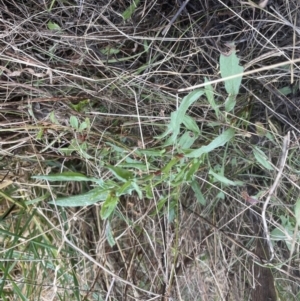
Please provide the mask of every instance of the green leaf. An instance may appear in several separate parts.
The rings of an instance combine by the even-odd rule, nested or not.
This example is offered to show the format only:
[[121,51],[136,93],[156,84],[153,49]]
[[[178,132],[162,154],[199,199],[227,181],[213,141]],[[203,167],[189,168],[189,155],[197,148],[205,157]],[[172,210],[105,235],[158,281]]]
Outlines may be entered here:
[[224,145],[228,142],[234,137],[235,131],[234,129],[228,129],[216,138],[210,143],[206,146],[202,146],[202,147],[189,153],[184,156],[188,157],[197,158],[204,154],[206,154],[214,150],[215,149]]
[[173,166],[181,159],[178,157],[176,157],[174,158],[170,161],[169,162],[166,166],[162,168],[161,172],[165,174],[168,174]]
[[[220,69],[222,78],[226,78],[232,76],[243,73],[244,69],[243,67],[239,65],[239,60],[237,56],[236,55],[236,51],[232,49],[232,53],[228,56],[221,54],[220,59]],[[234,96],[238,94],[239,92],[240,87],[242,79],[242,74],[241,76],[231,79],[225,80],[225,88],[228,94],[230,94]]]
[[39,140],[44,136],[44,129],[42,128],[41,127],[37,134],[36,139]]
[[286,86],[284,87],[283,87],[279,89],[278,89],[280,93],[286,96],[291,93],[293,92],[290,86]]
[[225,195],[223,191],[219,191],[217,195],[216,194],[216,199],[226,200],[225,199]]
[[292,246],[292,242],[291,237],[293,237],[294,233],[294,230],[292,226],[288,223],[289,224],[281,225],[285,228],[283,229],[281,229],[278,227],[273,230],[272,231],[270,237],[271,235],[271,240],[276,241],[285,241],[286,244],[289,250],[291,251]]
[[191,116],[187,115],[185,115],[183,119],[183,122],[187,130],[189,130],[195,133],[196,134],[200,135],[200,130],[196,122]]
[[121,181],[126,182],[134,178],[134,174],[132,172],[122,168],[115,166],[108,165],[107,168],[112,172],[115,177]]
[[[208,101],[211,106],[214,110],[217,118],[219,117],[219,108],[215,102],[214,97],[214,93],[213,88],[211,84],[207,84],[205,88],[205,93]],[[205,83],[207,83],[209,82],[207,78],[205,78]]]
[[117,206],[119,201],[119,198],[110,194],[109,194],[103,204],[101,208],[100,215],[103,220],[107,219],[113,212]]
[[142,155],[152,156],[155,157],[159,157],[163,156],[163,155],[166,151],[165,149],[161,150],[157,150],[151,149],[148,150],[140,149],[136,152]]
[[300,225],[300,198],[298,198],[295,205],[295,216],[297,224]]
[[185,132],[180,138],[178,142],[179,146],[183,149],[188,149],[193,145],[195,141],[198,137],[193,132],[187,131],[189,132]]
[[26,206],[39,203],[42,202],[43,202],[49,199],[50,195],[50,193],[48,192],[44,193],[46,194],[42,194],[42,196],[40,196],[34,199],[30,199],[26,201],[25,200],[25,204]]
[[139,199],[142,199],[143,197],[143,193],[142,191],[136,182],[133,181],[132,183],[132,187],[133,187],[138,195]]
[[195,193],[197,199],[200,204],[204,206],[206,205],[206,200],[203,195],[199,186],[198,182],[194,180],[194,181],[191,182],[191,186],[193,190]]
[[57,206],[66,207],[70,207],[87,206],[106,200],[107,196],[108,196],[110,191],[106,189],[100,188],[99,187],[89,191],[89,192],[78,195],[61,198],[60,198],[55,201],[50,201],[49,204],[56,204]]
[[147,185],[145,188],[146,197],[149,199],[153,199],[154,195],[153,194],[153,186],[151,185]]
[[155,214],[160,213],[162,210],[168,199],[164,197],[160,199],[157,204],[156,211],[155,209]]
[[70,124],[74,129],[78,130],[79,126],[79,122],[77,117],[72,115],[70,118]]
[[178,204],[177,200],[172,200],[169,204],[168,208],[167,206],[168,212],[168,219],[169,223],[172,223],[176,217],[177,213],[177,208]]
[[117,54],[121,51],[117,48],[114,48],[110,46],[108,46],[102,49],[100,49],[100,52],[105,55],[109,56],[115,54]]
[[88,128],[88,126],[86,122],[82,122],[79,127],[79,132],[81,132],[86,129]]
[[40,175],[36,176],[32,176],[33,179],[37,179],[51,181],[80,181],[78,182],[85,181],[91,181],[99,183],[99,182],[103,183],[103,180],[98,179],[90,177],[87,177],[87,176],[77,172],[63,172],[58,174]]
[[140,1],[141,0],[134,0],[132,4],[122,13],[122,15],[125,21],[129,19],[132,15],[136,9]]
[[144,40],[143,44],[144,52],[148,52],[150,47],[149,42],[148,44],[147,40]]
[[185,177],[186,181],[188,181],[192,180],[192,179],[195,174],[199,169],[199,167],[202,162],[202,161],[195,159],[194,159],[192,163],[188,166],[188,170]]
[[90,118],[86,117],[84,121],[87,125],[87,128],[90,128],[91,127]]
[[54,22],[49,21],[47,25],[48,29],[51,30],[61,30],[61,27],[56,23],[52,23]]
[[76,104],[72,104],[71,102],[70,106],[74,111],[75,109],[75,111],[80,113],[85,111],[86,107],[87,109],[90,102],[90,100],[89,99],[85,99],[80,101]]
[[87,142],[83,142],[79,144],[77,140],[76,139],[72,139],[70,145],[69,144],[68,148],[61,148],[60,151],[67,152],[67,150],[71,151],[71,152],[75,151],[82,157],[86,159],[91,159],[94,158],[87,153],[88,148],[89,150]]
[[105,231],[106,237],[108,242],[111,248],[112,247],[116,244],[116,243],[114,239],[113,235],[109,221],[108,220],[106,226]]
[[258,163],[262,165],[264,167],[269,170],[273,170],[273,169],[272,165],[268,162],[268,158],[267,157],[264,153],[263,151],[256,147],[253,147],[253,152],[256,159]]
[[293,237],[294,233],[294,227],[291,223],[289,219],[282,215],[280,216],[281,222],[281,227],[277,227],[270,233],[271,235],[271,240],[278,241],[285,241],[286,244],[289,250],[291,250],[292,246],[292,242],[291,237]]
[[184,118],[189,107],[196,101],[204,94],[204,90],[200,89],[201,90],[197,90],[193,91],[183,98],[183,99],[177,111],[172,113],[171,115],[170,128],[172,132],[172,136],[171,139],[174,143],[180,131],[180,124],[184,122]]
[[271,235],[271,239],[275,241],[279,241],[283,240],[283,241],[287,239],[287,234],[283,232],[280,228],[276,228],[270,233]]
[[173,173],[176,175],[174,179],[173,180],[173,175],[171,175],[171,183],[170,183],[172,187],[175,187],[180,185],[184,182],[186,173],[186,168],[188,167],[184,166],[186,167],[181,169],[179,168],[178,167],[176,173]]
[[119,196],[126,194],[131,194],[133,189],[132,182],[133,181],[128,181],[126,182],[117,190],[116,195]]
[[112,143],[106,142],[105,144],[109,145],[115,152],[123,154],[126,153],[128,153],[128,150],[115,145]]
[[225,102],[225,111],[228,112],[232,111],[234,108],[236,104],[236,96],[231,94],[227,97],[227,98]]
[[255,124],[256,132],[259,137],[265,137],[268,132],[268,130],[264,127],[263,123],[262,123],[258,121],[256,121]]
[[60,125],[59,121],[58,120],[55,115],[54,111],[50,112],[49,116],[49,120],[54,124]]
[[163,134],[156,138],[160,139],[171,133],[172,133],[171,137],[168,139],[168,143],[171,144],[176,142],[176,139],[180,131],[180,127],[184,120],[185,115],[188,109],[194,102],[198,100],[200,96],[204,94],[204,90],[200,89],[193,91],[183,98],[183,99],[177,111],[171,113],[171,119],[167,129]]
[[[177,116],[181,122],[182,122],[188,108],[203,95],[205,91],[202,89],[198,89],[193,91],[183,98],[183,99],[177,111],[178,115]],[[178,123],[178,119],[177,122],[174,118],[174,120],[172,120],[174,124],[174,127],[176,127],[175,124]]]
[[149,168],[144,164],[142,163],[121,163],[117,166],[124,168],[134,168],[140,171],[148,171]]
[[236,186],[239,185],[240,187],[241,183],[238,183],[230,180],[224,176],[225,175],[215,173],[211,168],[209,171],[209,174],[213,176],[215,180],[216,181],[226,185]]

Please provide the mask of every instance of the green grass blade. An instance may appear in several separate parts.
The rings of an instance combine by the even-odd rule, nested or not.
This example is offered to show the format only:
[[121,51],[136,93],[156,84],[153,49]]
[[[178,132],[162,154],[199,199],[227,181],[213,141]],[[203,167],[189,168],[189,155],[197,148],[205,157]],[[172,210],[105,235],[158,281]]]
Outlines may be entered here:
[[141,0],[134,0],[132,4],[122,13],[122,15],[125,21],[126,21],[131,18],[132,15],[136,9],[140,1]]
[[55,201],[50,201],[49,204],[54,204],[54,202],[57,206],[66,207],[71,207],[88,206],[104,200],[106,199],[109,193],[108,189],[99,188],[95,188],[86,193],[83,193],[78,195],[61,198],[60,198]]
[[191,152],[185,155],[186,157],[197,158],[204,154],[205,154],[209,153],[215,149],[224,145],[228,142],[234,137],[235,131],[234,129],[228,129],[216,138],[210,143],[209,144]]

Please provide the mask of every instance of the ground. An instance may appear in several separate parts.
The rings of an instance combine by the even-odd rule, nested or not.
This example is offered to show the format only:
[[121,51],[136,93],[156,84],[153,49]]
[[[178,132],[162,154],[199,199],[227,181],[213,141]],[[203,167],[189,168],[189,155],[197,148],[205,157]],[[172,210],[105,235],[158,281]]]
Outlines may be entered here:
[[299,244],[298,227],[300,220],[299,175],[299,49],[300,19],[297,1],[180,1],[117,0],[105,1],[0,1],[0,123],[0,151],[1,161],[0,206],[1,270],[0,295],[3,300],[223,300],[233,301],[299,300]]

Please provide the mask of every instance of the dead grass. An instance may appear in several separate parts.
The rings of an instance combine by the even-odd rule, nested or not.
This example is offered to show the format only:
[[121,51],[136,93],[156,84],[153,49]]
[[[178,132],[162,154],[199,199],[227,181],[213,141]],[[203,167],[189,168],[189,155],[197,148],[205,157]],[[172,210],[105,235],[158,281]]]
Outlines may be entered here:
[[[116,0],[106,1],[25,1],[21,3],[1,0],[0,35],[0,124],[1,187],[0,196],[1,277],[0,292],[3,300],[135,300],[249,300],[259,284],[253,266],[263,264],[257,256],[257,240],[263,235],[260,224],[262,206],[277,175],[283,137],[291,130],[288,156],[283,172],[266,212],[269,231],[277,229],[288,232],[285,238],[274,242],[275,257],[270,265],[279,300],[299,300],[299,250],[298,225],[294,207],[299,197],[299,65],[292,61],[299,58],[299,21],[297,1],[269,3],[264,9],[238,1],[190,1],[166,34],[160,35],[179,8],[177,1],[140,1],[131,17],[126,20],[121,16],[132,2]],[[177,93],[180,89],[219,79],[219,55],[229,51],[227,43],[235,41],[241,64],[254,73],[244,77],[235,110],[227,115],[231,124],[239,133],[232,144],[208,154],[195,176],[206,202],[201,205],[190,186],[183,182],[179,185],[174,184],[181,169],[179,164],[172,168],[168,180],[151,187],[152,198],[123,194],[113,215],[105,221],[100,218],[101,203],[85,207],[68,208],[51,205],[47,202],[63,196],[80,194],[94,188],[91,182],[48,182],[30,179],[34,175],[74,171],[109,182],[114,178],[106,166],[139,163],[148,168],[137,173],[137,178],[157,173],[180,152],[175,146],[167,147],[155,137],[163,132],[184,93]],[[229,123],[218,119],[207,101],[202,98],[188,110],[202,132],[197,146],[210,143]],[[214,180],[209,171],[224,168],[227,179],[243,182],[243,186],[227,186]],[[252,153],[253,146],[265,153],[274,170],[269,170],[258,164]],[[222,111],[226,95],[223,84],[213,86],[216,99]],[[79,123],[91,123],[81,131],[70,123],[70,116],[76,116]],[[257,206],[250,207],[244,192],[259,199]],[[164,155],[146,155],[137,151],[142,149],[160,152]],[[271,67],[286,60],[286,66]],[[112,236],[116,245],[111,246]],[[263,66],[266,70],[257,72]]]

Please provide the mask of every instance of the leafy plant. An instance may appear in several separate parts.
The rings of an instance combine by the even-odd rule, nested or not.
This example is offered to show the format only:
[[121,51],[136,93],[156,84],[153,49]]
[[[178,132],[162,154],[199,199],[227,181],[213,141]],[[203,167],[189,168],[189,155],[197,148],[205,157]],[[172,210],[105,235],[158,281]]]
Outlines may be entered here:
[[[244,185],[242,181],[234,181],[225,174],[225,159],[221,168],[209,167],[209,155],[233,141],[236,130],[231,128],[230,119],[227,124],[217,122],[210,128],[215,134],[215,138],[199,145],[199,140],[206,141],[196,121],[188,114],[188,110],[202,97],[206,97],[215,113],[216,121],[223,117],[220,107],[216,102],[212,86],[208,83],[206,89],[200,89],[193,91],[183,98],[177,110],[171,113],[171,119],[164,132],[156,138],[161,144],[159,148],[139,149],[133,151],[107,141],[106,145],[110,147],[110,157],[122,162],[115,164],[102,163],[102,168],[111,174],[109,179],[105,180],[89,177],[79,173],[67,172],[38,176],[33,178],[53,182],[89,182],[94,188],[78,195],[72,195],[52,200],[48,203],[63,207],[87,206],[97,203],[101,204],[100,217],[109,222],[118,207],[121,196],[135,194],[140,199],[153,199],[153,189],[161,187],[168,187],[168,198],[162,196],[157,206],[158,212],[162,212],[168,199],[172,199],[168,206],[168,221],[173,221],[176,215],[179,191],[183,185],[190,185],[197,199],[201,205],[206,205],[207,202],[195,177],[201,168],[207,169],[210,183],[221,185],[222,188],[230,186]],[[68,148],[61,151],[77,152],[86,159],[91,158],[84,143],[80,143],[74,138]],[[226,83],[226,88],[231,102],[236,97],[240,84],[241,78],[235,78]],[[91,127],[88,119],[80,123],[77,117],[71,115],[70,124],[77,133],[82,133]],[[235,57],[225,57],[220,60],[220,66],[222,70],[229,65],[239,64]],[[109,224],[106,230],[107,238],[111,246],[116,244]],[[222,76],[227,76],[234,73],[223,72]],[[173,147],[173,152],[165,151],[169,147]],[[233,72],[241,72],[240,68],[236,67]],[[158,157],[162,163],[158,163]],[[233,104],[230,110],[234,108]]]
[[79,153],[81,157],[88,159],[89,159],[93,158],[88,154],[88,145],[86,141],[85,142],[85,137],[90,129],[90,122],[89,118],[85,118],[85,119],[81,124],[76,116],[71,116],[69,122],[71,126],[74,130],[75,138],[71,139],[70,144],[68,147],[64,148],[60,148],[60,151],[68,155],[75,151]]
[[235,47],[236,46],[232,45],[231,53],[228,55],[221,54],[220,59],[220,69],[222,78],[229,78],[225,80],[225,88],[228,95],[225,104],[225,112],[229,112],[233,110],[236,104],[236,97],[239,92],[240,87],[242,79],[242,75],[237,77],[231,78],[230,77],[243,73],[243,67],[239,65],[239,60],[236,55]]
[[276,227],[271,233],[271,239],[274,241],[284,241],[286,244],[289,250],[293,253],[294,247],[292,246],[296,243],[300,243],[300,235],[299,231],[300,217],[300,197],[296,202],[294,210],[294,218],[293,218],[289,216],[288,217],[283,215],[280,216],[280,226]]
[[[188,182],[194,191],[199,202],[205,206],[206,201],[194,177],[200,167],[205,164],[204,156],[225,145],[234,138],[235,130],[231,128],[226,129],[206,145],[196,148],[192,148],[201,136],[201,132],[195,120],[187,114],[188,109],[205,94],[208,101],[214,109],[217,119],[220,115],[220,110],[215,101],[212,86],[208,84],[207,88],[193,91],[183,98],[177,110],[171,114],[171,119],[164,133],[156,138],[162,142],[162,148],[170,146],[176,147],[174,155],[169,155],[162,149],[135,150],[135,157],[147,156],[148,167],[142,162],[127,155],[125,161],[118,166],[108,165],[103,165],[111,174],[111,179],[104,181],[76,173],[65,173],[42,176],[35,176],[36,179],[51,181],[88,181],[93,183],[97,186],[89,191],[80,195],[66,197],[51,201],[50,203],[65,207],[86,206],[102,201],[100,216],[104,219],[110,218],[118,204],[120,196],[135,193],[141,198],[153,198],[152,189],[166,183],[174,188]],[[220,62],[222,76],[228,76],[241,71],[238,67],[238,61],[234,53],[229,57],[221,57]],[[227,178],[224,174],[224,168],[220,174],[210,169],[209,173],[214,181],[227,185],[242,185]],[[70,125],[80,134],[91,126],[88,119],[81,123],[76,116],[70,116]],[[70,146],[62,151],[76,151],[88,159],[87,148],[73,139]],[[241,78],[236,78],[227,82],[226,89],[230,95],[236,95],[240,85]],[[164,157],[165,166],[156,166],[156,156]],[[116,153],[127,154],[127,150],[111,145]],[[229,66],[234,69],[229,73],[223,70]],[[141,169],[149,172],[140,174]]]

